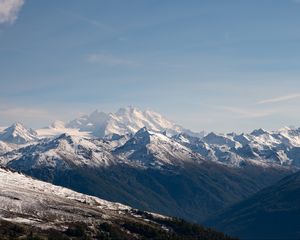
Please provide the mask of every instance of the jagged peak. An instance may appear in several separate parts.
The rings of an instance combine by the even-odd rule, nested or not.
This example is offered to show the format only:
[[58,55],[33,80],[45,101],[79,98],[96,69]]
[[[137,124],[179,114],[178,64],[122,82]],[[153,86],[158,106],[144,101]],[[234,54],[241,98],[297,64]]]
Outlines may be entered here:
[[295,128],[286,126],[283,127],[278,129],[276,132],[280,133],[284,132],[288,132],[294,130],[295,130]]
[[10,126],[11,127],[6,128],[0,136],[0,140],[7,142],[19,144],[23,144],[28,142],[31,141],[36,140],[37,136],[37,134],[34,130],[26,128],[22,123],[18,122],[14,123]]
[[133,135],[133,137],[128,140],[124,145],[125,146],[129,146],[133,144],[134,145],[139,145],[144,146],[150,143],[151,141],[151,137],[155,133],[148,130],[147,127],[144,127],[140,129]]
[[63,133],[57,137],[56,140],[60,140],[63,139],[68,140],[72,140],[72,142],[74,137],[67,133]]
[[25,126],[20,122],[16,122],[12,124],[11,127],[17,128],[18,127],[24,127],[25,129]]
[[211,132],[207,134],[204,138],[206,139],[214,137],[225,137],[223,135],[213,132]]
[[136,134],[140,133],[141,132],[149,132],[149,131],[146,126],[145,126],[141,128]]
[[19,130],[24,131],[22,130],[26,131],[25,130],[29,131],[31,129],[26,128],[25,125],[20,122],[16,122],[14,123],[3,131],[14,130]]
[[148,129],[146,126],[137,131],[134,135],[134,137],[143,137],[153,135],[153,132],[149,130]]
[[258,128],[260,129],[256,129],[251,132],[251,135],[258,136],[268,133],[269,132],[262,128]]

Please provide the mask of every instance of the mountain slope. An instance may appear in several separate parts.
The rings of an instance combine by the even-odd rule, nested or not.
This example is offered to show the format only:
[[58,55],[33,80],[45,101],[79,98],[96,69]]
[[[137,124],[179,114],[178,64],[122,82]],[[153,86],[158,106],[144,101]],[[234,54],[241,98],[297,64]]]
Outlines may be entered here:
[[0,155],[4,154],[13,150],[13,149],[9,144],[2,141],[0,141]]
[[228,233],[246,239],[300,239],[300,224],[299,220],[300,214],[300,172],[299,172],[284,178],[275,184],[259,192],[253,196],[225,210],[217,216],[207,221],[207,225],[215,227]]
[[205,229],[198,225],[189,224],[186,222],[155,214],[135,210],[121,204],[109,202],[98,198],[85,195],[60,187],[45,183],[5,169],[0,168],[0,235],[1,239],[23,239],[27,234],[27,239],[35,239],[39,236],[48,239],[139,239],[178,239],[182,238],[197,239],[231,239],[212,230]]

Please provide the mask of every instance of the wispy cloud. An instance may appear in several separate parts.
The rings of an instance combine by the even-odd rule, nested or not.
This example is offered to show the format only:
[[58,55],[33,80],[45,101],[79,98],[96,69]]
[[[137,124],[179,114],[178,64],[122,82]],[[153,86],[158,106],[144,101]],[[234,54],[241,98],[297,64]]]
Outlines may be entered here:
[[43,119],[48,118],[53,115],[44,110],[40,109],[33,108],[17,107],[14,107],[10,108],[0,108],[0,114],[2,118],[6,117],[7,118],[17,119],[20,118],[38,118]]
[[296,94],[291,94],[277,97],[268,99],[262,100],[256,103],[259,104],[264,104],[275,103],[282,102],[294,99],[296,99],[300,98],[300,94],[298,93],[294,93]]
[[135,67],[140,65],[136,62],[123,58],[111,55],[105,54],[100,54],[95,53],[87,55],[86,60],[87,62],[92,63],[100,64],[110,66],[128,66]]
[[227,106],[221,106],[223,107],[218,107],[226,111],[231,113],[234,118],[259,118],[266,117],[272,115],[278,111],[270,109],[268,110],[248,110],[240,108]]
[[63,13],[69,15],[69,16],[86,23],[95,27],[99,28],[104,31],[111,33],[116,33],[116,30],[112,27],[111,26],[100,21],[89,17],[84,16],[75,12],[67,11],[64,10]]
[[26,0],[0,0],[0,24],[7,23],[11,24],[15,22],[18,16],[18,14],[23,5],[25,1]]

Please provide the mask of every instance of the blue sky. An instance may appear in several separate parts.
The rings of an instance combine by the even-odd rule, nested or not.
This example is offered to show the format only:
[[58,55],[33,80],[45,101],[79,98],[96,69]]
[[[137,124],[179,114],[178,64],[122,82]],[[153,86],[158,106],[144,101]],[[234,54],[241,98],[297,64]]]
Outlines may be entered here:
[[178,123],[196,131],[200,130],[225,132],[236,131],[249,131],[256,128],[276,129],[286,125],[300,126],[300,1],[294,0],[179,0],[53,0],[0,0],[0,125],[8,125],[12,122],[20,121],[31,127],[38,127],[47,125],[55,119],[67,120],[96,109],[107,111],[114,111],[123,106],[132,105],[157,111]]

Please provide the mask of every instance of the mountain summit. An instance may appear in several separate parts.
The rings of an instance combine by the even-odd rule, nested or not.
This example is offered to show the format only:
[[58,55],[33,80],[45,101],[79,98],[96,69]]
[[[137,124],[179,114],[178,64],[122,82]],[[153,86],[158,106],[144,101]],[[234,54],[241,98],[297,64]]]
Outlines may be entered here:
[[200,162],[202,159],[200,155],[196,153],[194,153],[188,148],[161,133],[150,131],[145,127],[140,129],[137,133],[122,146],[118,148],[113,152],[132,161],[142,162],[143,164],[155,166],[172,165],[176,165],[178,166],[183,164],[186,162]]
[[86,131],[91,132],[93,136],[100,137],[119,135],[133,134],[142,128],[145,127],[150,130],[156,132],[160,132],[165,131],[170,134],[176,134],[182,132],[188,132],[191,134],[192,132],[178,125],[167,119],[160,114],[149,110],[144,111],[134,107],[130,107],[120,108],[117,112],[113,113],[108,113],[100,112],[97,110],[89,115],[84,115],[77,119],[73,120],[66,124],[66,127],[75,129],[79,129],[81,131]]
[[25,144],[32,141],[37,140],[37,134],[34,130],[30,129],[28,129],[23,125],[20,123],[14,123],[13,125],[5,129],[0,135],[0,140],[5,142],[17,144]]

